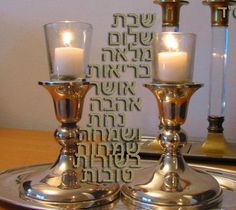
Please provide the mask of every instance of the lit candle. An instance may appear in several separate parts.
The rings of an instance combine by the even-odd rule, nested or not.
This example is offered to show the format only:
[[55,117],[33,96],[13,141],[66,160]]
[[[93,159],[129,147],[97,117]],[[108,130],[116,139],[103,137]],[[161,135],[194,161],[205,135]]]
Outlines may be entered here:
[[187,52],[178,51],[178,43],[176,39],[175,39],[173,35],[167,35],[164,39],[164,43],[166,47],[167,47],[169,51],[165,52],[159,52],[157,55],[156,62],[158,63],[157,68],[158,74],[154,76],[157,77],[159,81],[172,82],[182,82],[187,81],[189,76],[188,73],[188,64],[187,66],[188,60],[188,56]]
[[55,53],[54,68],[58,75],[67,78],[75,79],[78,78],[83,78],[83,64],[84,50],[80,48],[71,47],[71,42],[73,38],[71,33],[69,32],[64,32],[63,35],[63,41],[64,47],[55,48]]
[[185,52],[162,52],[158,54],[158,63],[159,79],[163,81],[175,82],[179,82],[186,81],[188,77],[187,70],[187,53]]

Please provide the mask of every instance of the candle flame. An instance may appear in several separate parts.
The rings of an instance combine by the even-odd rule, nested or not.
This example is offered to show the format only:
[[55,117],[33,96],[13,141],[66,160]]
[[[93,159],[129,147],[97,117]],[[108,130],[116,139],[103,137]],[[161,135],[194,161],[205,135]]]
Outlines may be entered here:
[[65,46],[70,46],[71,45],[71,41],[73,40],[72,34],[69,32],[64,32],[63,35],[63,41]]
[[179,49],[178,43],[175,37],[171,34],[168,35],[164,37],[164,42],[167,48],[170,50],[178,51],[178,47]]

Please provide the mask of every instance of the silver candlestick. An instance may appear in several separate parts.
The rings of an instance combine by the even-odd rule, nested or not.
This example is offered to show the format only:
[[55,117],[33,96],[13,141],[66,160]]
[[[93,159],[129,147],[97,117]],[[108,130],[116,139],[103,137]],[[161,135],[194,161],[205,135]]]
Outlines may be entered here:
[[48,170],[24,175],[21,179],[20,194],[25,199],[43,203],[46,205],[63,206],[67,209],[84,208],[92,207],[109,203],[116,199],[119,194],[119,184],[109,184],[85,183],[81,182],[82,178],[82,166],[76,167],[81,164],[77,162],[76,153],[78,153],[77,144],[82,141],[82,135],[77,123],[81,118],[85,96],[91,87],[91,84],[83,81],[78,82],[46,81],[44,82],[39,82],[39,84],[46,88],[53,98],[55,111],[57,119],[61,124],[61,127],[55,131],[55,138],[62,147],[59,156],[56,161]]
[[207,209],[220,205],[222,198],[222,191],[218,183],[213,177],[206,173],[189,167],[184,160],[180,149],[187,144],[187,136],[181,128],[186,119],[189,101],[194,92],[202,86],[201,84],[196,84],[192,82],[196,34],[168,32],[156,33],[153,45],[153,52],[154,54],[152,78],[154,83],[144,85],[154,94],[158,105],[161,125],[163,125],[158,136],[158,140],[164,152],[151,179],[138,185],[123,185],[122,192],[124,198],[127,202],[145,209],[166,210],[194,210],[198,209],[200,210]]
[[160,145],[163,147],[164,153],[161,157],[156,169],[152,177],[149,181],[136,185],[123,185],[121,190],[125,201],[131,204],[138,206],[142,208],[168,210],[173,209],[177,210],[184,209],[198,210],[209,209],[219,205],[222,200],[222,191],[217,181],[211,176],[203,171],[195,170],[187,165],[180,151],[180,150],[187,142],[187,137],[185,133],[181,128],[186,119],[189,101],[193,93],[203,85],[199,84],[190,83],[174,84],[166,84],[154,83],[145,85],[154,95],[158,104],[160,117],[163,127],[158,137]]

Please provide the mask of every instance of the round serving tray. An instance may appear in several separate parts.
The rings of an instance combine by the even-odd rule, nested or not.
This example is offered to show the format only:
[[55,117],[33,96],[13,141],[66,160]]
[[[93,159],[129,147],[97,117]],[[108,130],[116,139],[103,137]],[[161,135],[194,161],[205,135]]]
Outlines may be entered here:
[[[0,173],[0,200],[11,204],[27,208],[35,209],[50,210],[56,210],[65,209],[64,207],[60,207],[59,203],[55,206],[45,204],[37,202],[30,200],[25,200],[20,197],[19,192],[19,187],[20,181],[19,177],[25,174],[38,171],[44,170],[48,168],[51,164],[42,164],[40,165],[36,165],[14,169],[4,171]],[[220,209],[225,210],[236,210],[236,172],[222,169],[193,164],[192,166],[197,169],[203,170],[209,173],[214,176],[219,183],[223,190],[223,203]],[[142,160],[142,168],[134,171],[134,179],[133,183],[143,183],[151,177],[157,163],[156,161],[150,161]],[[93,208],[99,210],[106,210],[111,209],[118,210],[133,209],[137,210],[140,208],[129,206],[129,207],[119,199],[109,205]],[[72,206],[68,206],[70,210],[79,209],[74,205]]]

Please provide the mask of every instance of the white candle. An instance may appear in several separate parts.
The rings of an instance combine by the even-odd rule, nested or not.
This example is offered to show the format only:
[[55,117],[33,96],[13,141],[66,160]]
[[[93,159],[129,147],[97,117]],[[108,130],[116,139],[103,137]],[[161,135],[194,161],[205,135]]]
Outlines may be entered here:
[[65,47],[63,47],[55,48],[54,69],[55,73],[59,76],[65,76],[73,78],[82,78],[84,77],[83,72],[83,66],[84,50],[80,48],[72,47],[71,46],[71,42],[73,39],[72,33],[70,32],[64,32],[62,35],[62,40]]
[[55,48],[55,56],[54,67],[58,75],[70,76],[73,77],[73,76],[78,77],[83,77],[83,64],[84,50],[79,48],[67,47],[63,47],[59,48]]
[[157,57],[158,67],[158,75],[155,76],[157,76],[159,80],[169,82],[182,82],[187,80],[188,78],[188,72],[187,65],[188,57],[186,52],[177,52],[172,51],[168,52],[162,52],[158,53]]
[[162,37],[163,38],[159,40],[163,46],[163,50],[166,50],[164,51],[158,52],[155,56],[154,64],[155,70],[153,75],[153,79],[157,81],[168,82],[184,82],[188,81],[189,76],[188,73],[188,56],[187,52],[181,51],[180,48],[180,42],[175,35],[171,34],[166,34],[166,35]]

